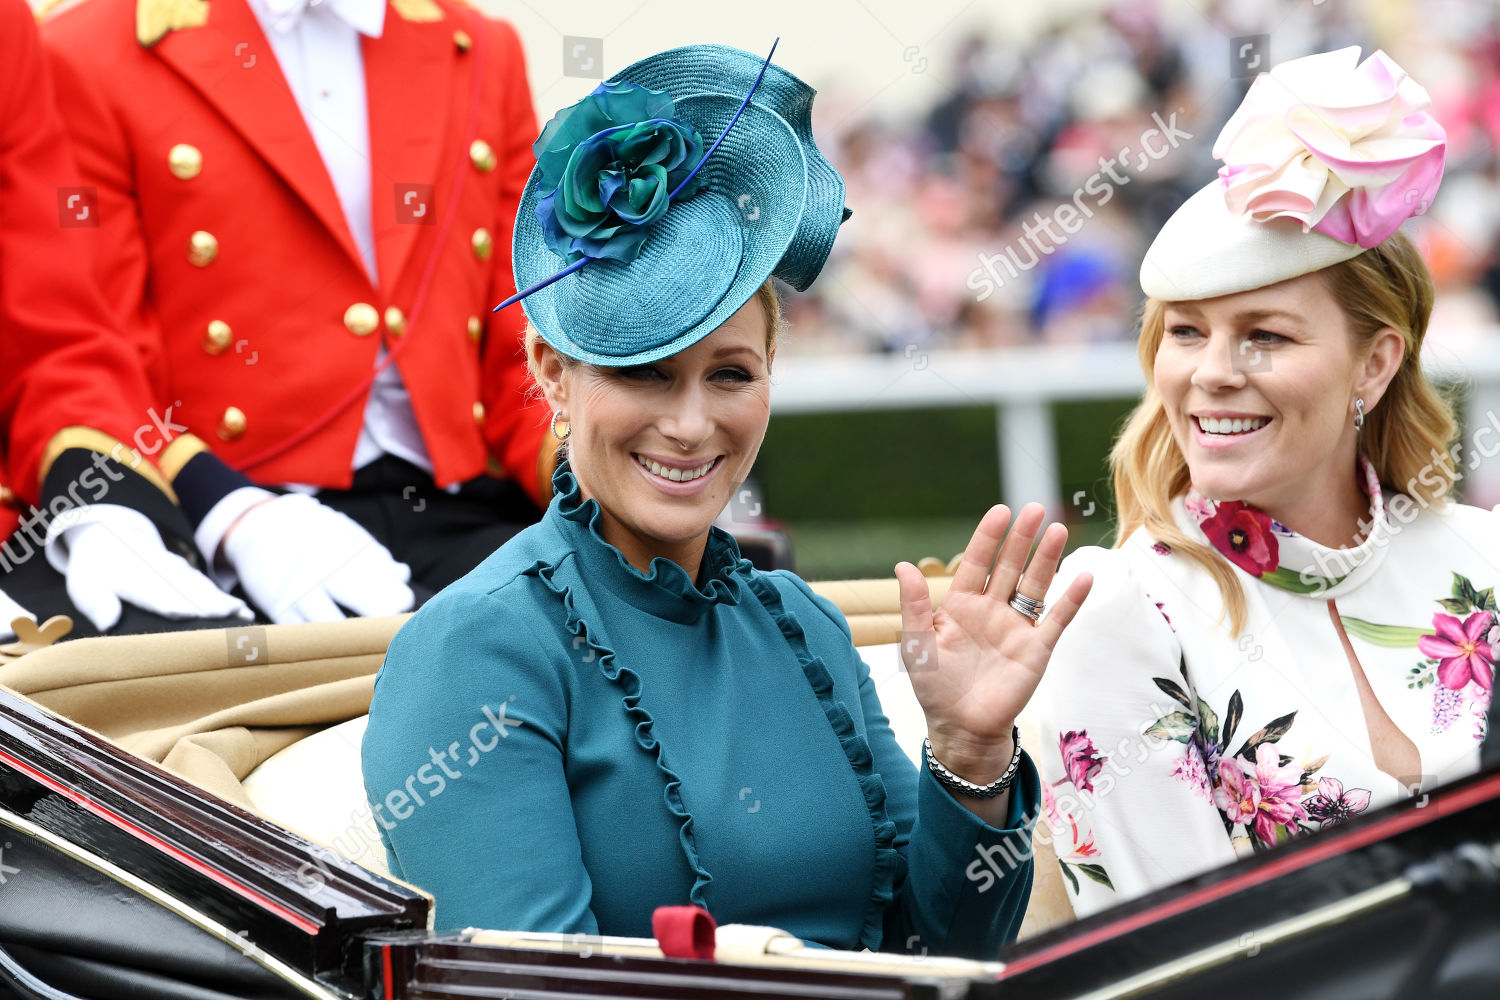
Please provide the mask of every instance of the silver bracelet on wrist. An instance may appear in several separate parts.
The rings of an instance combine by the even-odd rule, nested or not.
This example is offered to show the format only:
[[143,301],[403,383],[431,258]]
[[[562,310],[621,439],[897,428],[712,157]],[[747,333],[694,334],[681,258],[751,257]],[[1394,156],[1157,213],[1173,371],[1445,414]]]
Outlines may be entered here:
[[1018,726],[1013,726],[1014,753],[1008,768],[1000,778],[988,784],[979,785],[958,776],[937,760],[933,752],[930,737],[924,741],[924,755],[929,769],[940,783],[955,793],[968,797],[984,799],[992,798],[1006,791],[1012,784],[1018,771],[1021,758],[1021,749]]

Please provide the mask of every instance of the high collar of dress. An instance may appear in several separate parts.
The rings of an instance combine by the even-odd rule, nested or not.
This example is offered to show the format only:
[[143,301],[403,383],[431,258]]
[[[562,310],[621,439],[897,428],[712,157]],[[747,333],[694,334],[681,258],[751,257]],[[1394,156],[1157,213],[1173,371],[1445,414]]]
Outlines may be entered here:
[[1286,527],[1253,505],[1240,501],[1212,501],[1191,488],[1180,500],[1179,521],[1192,533],[1192,528],[1243,572],[1269,584],[1294,593],[1334,598],[1357,587],[1377,569],[1388,550],[1392,534],[1378,477],[1371,462],[1362,454],[1358,456],[1360,484],[1370,503],[1361,542],[1355,546],[1326,547]]
[[733,536],[717,527],[710,527],[698,583],[677,563],[664,557],[654,557],[645,573],[632,566],[621,551],[602,537],[602,510],[596,500],[584,497],[565,457],[558,460],[552,481],[554,495],[546,519],[561,533],[578,560],[579,571],[590,587],[596,587],[653,616],[682,624],[693,624],[716,605],[737,605],[752,563],[742,557]]

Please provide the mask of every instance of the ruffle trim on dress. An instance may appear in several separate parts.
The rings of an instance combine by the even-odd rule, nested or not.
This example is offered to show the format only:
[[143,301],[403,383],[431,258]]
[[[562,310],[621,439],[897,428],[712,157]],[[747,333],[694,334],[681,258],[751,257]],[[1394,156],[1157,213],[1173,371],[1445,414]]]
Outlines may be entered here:
[[862,791],[871,819],[875,843],[875,853],[870,904],[860,936],[860,947],[878,951],[882,942],[884,914],[895,897],[895,885],[904,878],[905,860],[894,845],[898,827],[886,812],[886,788],[880,776],[874,772],[873,758],[868,742],[857,731],[849,711],[835,696],[833,679],[821,657],[813,656],[808,648],[805,633],[797,618],[785,608],[778,588],[761,574],[748,578],[748,585],[770,614],[795,655],[850,763]]
[[573,644],[583,663],[595,659],[604,676],[621,687],[624,692],[622,703],[628,715],[636,721],[634,735],[639,745],[652,756],[665,781],[663,796],[669,811],[680,820],[679,841],[695,879],[688,896],[692,904],[708,909],[704,894],[713,877],[701,864],[693,831],[693,818],[681,799],[681,779],[662,759],[660,742],[654,736],[652,715],[640,705],[642,686],[640,676],[629,668],[616,663],[614,651],[593,639],[586,624],[577,612],[568,585],[553,579],[557,566],[540,561],[534,568],[536,575],[562,601],[566,614],[566,630],[574,637]]
[[752,565],[742,557],[732,535],[716,527],[710,529],[703,562],[709,578],[701,590],[681,566],[669,559],[657,557],[650,562],[651,572],[646,574],[632,566],[620,550],[604,539],[601,528],[602,511],[596,500],[582,497],[580,486],[564,458],[557,463],[552,480],[559,515],[583,528],[603,551],[602,557],[616,562],[620,571],[642,584],[659,588],[664,594],[701,609],[717,604],[736,605],[742,596],[740,575]]

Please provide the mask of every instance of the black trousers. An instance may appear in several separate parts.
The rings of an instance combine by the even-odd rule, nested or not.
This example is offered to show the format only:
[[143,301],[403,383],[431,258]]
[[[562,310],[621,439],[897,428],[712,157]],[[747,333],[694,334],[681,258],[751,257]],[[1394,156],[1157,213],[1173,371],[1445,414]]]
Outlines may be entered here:
[[[411,584],[418,606],[474,567],[518,531],[540,519],[540,511],[522,489],[513,482],[484,477],[466,482],[454,494],[437,488],[428,472],[403,460],[387,455],[358,470],[348,490],[319,490],[318,500],[359,523],[412,570]],[[43,621],[57,614],[69,615],[75,623],[68,639],[100,635],[67,596],[65,578],[51,567],[40,548],[14,543],[6,556],[10,571],[0,572],[0,588]],[[125,602],[120,622],[107,634],[115,635],[236,626],[247,624],[239,619],[192,619],[176,622]],[[238,587],[234,594],[248,601],[247,595]],[[260,621],[269,620],[256,608]]]

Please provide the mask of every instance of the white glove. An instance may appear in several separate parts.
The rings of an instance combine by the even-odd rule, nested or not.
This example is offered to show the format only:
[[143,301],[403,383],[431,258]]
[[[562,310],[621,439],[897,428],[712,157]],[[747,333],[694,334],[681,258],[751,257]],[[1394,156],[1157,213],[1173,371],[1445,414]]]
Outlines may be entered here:
[[16,634],[10,625],[15,619],[25,617],[35,621],[35,615],[12,599],[2,591],[0,591],[0,640],[7,640],[15,638]]
[[69,511],[50,525],[45,550],[49,563],[66,577],[67,594],[81,613],[102,633],[119,623],[123,600],[168,619],[218,618],[237,617],[248,620],[254,615],[243,601],[223,592],[183,558],[167,550],[155,525],[140,511],[114,504],[94,504]]
[[412,609],[416,599],[408,584],[411,571],[355,521],[309,496],[296,493],[278,496],[248,510],[223,538],[223,552],[252,601],[277,624],[343,619],[340,604],[358,616],[391,615]]

